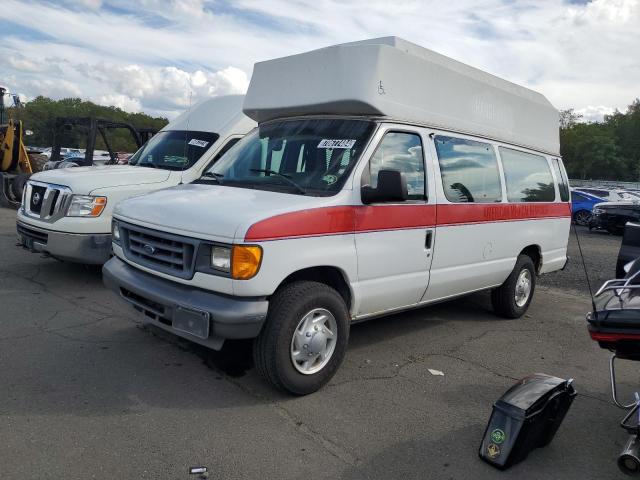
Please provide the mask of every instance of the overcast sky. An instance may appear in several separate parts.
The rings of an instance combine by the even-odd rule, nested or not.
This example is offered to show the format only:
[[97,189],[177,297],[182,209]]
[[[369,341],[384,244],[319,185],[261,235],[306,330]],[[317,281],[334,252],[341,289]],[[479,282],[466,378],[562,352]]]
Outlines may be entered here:
[[3,17],[0,23],[0,83],[29,100],[39,94],[57,98],[75,96],[126,109],[171,117],[188,106],[190,90],[194,101],[207,96],[245,92],[254,62],[344,42],[389,35],[396,35],[512,81],[532,88],[546,95],[557,108],[574,108],[593,121],[616,108],[623,110],[640,94],[640,0],[455,0],[209,0],[62,0],[56,1],[2,0]]

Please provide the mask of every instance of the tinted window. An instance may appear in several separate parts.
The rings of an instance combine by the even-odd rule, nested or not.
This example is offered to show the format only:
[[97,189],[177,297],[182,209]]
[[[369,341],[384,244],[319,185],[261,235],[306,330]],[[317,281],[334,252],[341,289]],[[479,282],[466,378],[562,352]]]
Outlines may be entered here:
[[501,201],[502,195],[500,177],[495,152],[493,146],[489,144],[465,139],[443,136],[435,136],[435,142],[445,195],[450,202],[469,202],[484,203]]
[[169,130],[157,133],[139,150],[129,160],[129,165],[134,165],[173,170],[183,170],[192,167],[218,138],[216,133],[206,132]]
[[576,192],[571,192],[571,197],[572,201],[586,201],[588,200],[585,196],[580,194]]
[[376,150],[369,163],[369,168],[363,177],[363,184],[367,184],[376,189],[379,170],[396,170],[405,174],[409,199],[425,199],[425,177],[423,152],[421,139],[419,135],[405,132],[388,132],[383,138]]
[[268,122],[263,124],[246,136],[205,173],[201,181],[211,181],[231,186],[320,196],[332,195],[339,191],[366,145],[375,127],[375,123],[362,120],[328,119],[304,119]]
[[500,154],[505,175],[508,202],[542,202],[555,200],[555,189],[552,176],[546,158],[541,156],[515,150],[503,147],[499,147]]
[[554,172],[558,182],[559,189],[561,201],[569,201],[569,191],[568,182],[566,178],[563,170],[560,164],[560,159],[552,159],[552,165],[554,169]]

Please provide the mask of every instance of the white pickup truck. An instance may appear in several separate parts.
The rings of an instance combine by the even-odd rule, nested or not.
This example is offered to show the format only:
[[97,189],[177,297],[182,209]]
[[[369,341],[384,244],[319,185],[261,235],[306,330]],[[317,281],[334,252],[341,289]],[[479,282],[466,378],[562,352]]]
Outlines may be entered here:
[[190,182],[197,178],[234,144],[257,124],[242,113],[243,95],[214,97],[199,103],[167,125],[130,159],[129,165],[78,167],[45,171],[33,175],[25,187],[22,204],[17,215],[17,229],[20,245],[34,252],[40,252],[58,259],[87,264],[103,264],[111,254],[111,216],[114,206],[121,200],[156,190]]

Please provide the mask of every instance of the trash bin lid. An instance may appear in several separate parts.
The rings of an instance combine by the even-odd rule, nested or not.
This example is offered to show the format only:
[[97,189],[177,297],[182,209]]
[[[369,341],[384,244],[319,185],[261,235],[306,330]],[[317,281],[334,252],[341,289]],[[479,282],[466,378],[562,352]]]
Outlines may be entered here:
[[512,387],[496,402],[495,406],[511,409],[514,407],[522,411],[525,415],[539,409],[560,386],[567,384],[567,380],[544,374],[534,374],[524,378]]

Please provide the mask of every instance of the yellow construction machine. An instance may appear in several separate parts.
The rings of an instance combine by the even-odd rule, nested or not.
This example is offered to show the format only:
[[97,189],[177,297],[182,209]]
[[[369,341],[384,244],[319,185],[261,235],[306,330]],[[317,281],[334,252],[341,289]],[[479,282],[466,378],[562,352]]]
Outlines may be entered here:
[[14,121],[10,119],[6,125],[0,125],[0,176],[2,181],[0,185],[0,201],[8,204],[12,206],[17,206],[21,203],[22,192],[25,184],[29,177],[33,172],[32,165],[23,142],[23,127],[21,121]]

